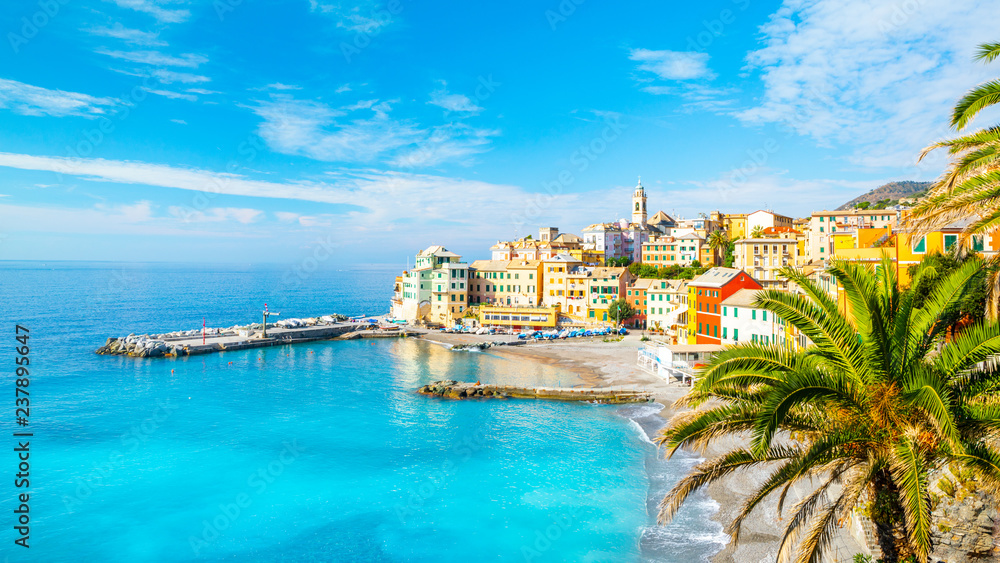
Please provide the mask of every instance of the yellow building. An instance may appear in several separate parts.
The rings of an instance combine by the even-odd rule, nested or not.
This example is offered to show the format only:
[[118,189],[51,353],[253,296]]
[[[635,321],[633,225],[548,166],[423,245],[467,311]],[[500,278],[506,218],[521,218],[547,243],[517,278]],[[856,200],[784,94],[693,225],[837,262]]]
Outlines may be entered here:
[[578,249],[570,249],[568,252],[569,255],[586,265],[595,266],[599,266],[603,264],[605,259],[605,255],[603,251],[599,251],[591,248],[580,248]]
[[469,303],[474,305],[487,304],[498,304],[528,306],[536,306],[541,303],[542,289],[542,280],[541,276],[542,262],[537,260],[477,260],[469,266]]
[[[885,243],[879,247],[848,248],[837,249],[834,258],[873,264],[878,264],[887,255],[895,267],[897,276],[902,286],[906,286],[910,284],[909,268],[920,263],[925,256],[937,253],[946,253],[961,240],[962,227],[955,226],[941,229],[919,237],[907,232],[898,232],[886,237]],[[996,244],[1000,242],[1000,237],[985,235],[976,235],[966,241],[967,249],[978,254],[994,254]],[[868,229],[874,231],[880,229]]]
[[[542,261],[542,303],[547,306],[556,307],[565,312],[567,303],[567,274],[575,268],[584,264],[580,261],[568,254],[563,253]],[[583,288],[573,288],[574,291]]]
[[528,307],[485,305],[480,307],[479,321],[481,325],[501,328],[508,328],[514,330],[551,328],[556,326],[559,313],[558,309],[553,307]]
[[723,224],[730,240],[747,237],[747,218],[748,214],[725,214],[723,217]]

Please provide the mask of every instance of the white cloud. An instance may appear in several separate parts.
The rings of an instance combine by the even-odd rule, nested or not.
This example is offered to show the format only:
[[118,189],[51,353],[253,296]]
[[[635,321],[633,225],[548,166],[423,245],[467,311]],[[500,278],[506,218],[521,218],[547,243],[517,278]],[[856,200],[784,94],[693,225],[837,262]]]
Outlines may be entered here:
[[301,90],[302,88],[301,86],[293,85],[289,85],[278,82],[267,85],[262,89],[268,89],[281,91],[294,90]]
[[[538,224],[588,224],[594,216],[607,214],[605,199],[571,194],[534,194],[515,186],[439,176],[363,169],[344,169],[328,173],[325,181],[291,182],[273,182],[254,180],[241,175],[138,162],[97,159],[79,159],[0,153],[0,166],[24,170],[48,171],[92,181],[166,188],[202,193],[306,201],[350,206],[354,210],[334,221],[335,226],[350,231],[350,237],[365,232],[378,237],[395,237],[396,222],[407,217],[413,221],[397,227],[411,235],[419,224],[422,231],[444,241],[450,236],[479,237],[483,244],[502,236],[512,236],[517,229],[534,230]],[[275,214],[280,221],[297,222],[300,227],[317,226],[331,219],[320,214],[297,216],[290,213]],[[628,192],[624,192],[623,213],[627,210]]]
[[171,99],[181,99],[189,101],[197,101],[197,96],[191,94],[181,93],[170,91],[158,89],[146,89],[149,93],[165,97]]
[[182,83],[187,84],[208,82],[212,79],[208,77],[184,72],[177,72],[164,69],[153,69],[149,73],[161,82],[166,84],[177,83]]
[[474,114],[483,111],[483,107],[477,106],[467,95],[449,93],[445,87],[446,85],[442,82],[442,88],[431,93],[431,100],[427,103],[441,107],[450,112],[461,113],[469,113]]
[[378,2],[374,0],[360,0],[345,6],[346,2],[326,2],[318,0],[309,0],[311,11],[327,15],[337,20],[337,26],[350,32],[372,34],[376,33],[393,22],[394,16]]
[[660,79],[673,81],[678,80],[714,79],[715,75],[708,67],[709,56],[707,53],[641,49],[631,49],[629,56],[631,60],[639,62],[638,69],[655,74]]
[[172,206],[168,208],[170,216],[181,219],[185,222],[202,223],[217,223],[234,221],[243,224],[248,224],[256,222],[264,216],[264,212],[256,209],[242,208],[211,208],[203,211],[180,206]]
[[176,4],[186,4],[187,2],[183,0],[112,0],[120,7],[130,9],[150,15],[162,23],[177,23],[182,22],[190,17],[190,11],[186,9],[172,7]]
[[420,138],[421,132],[413,125],[395,120],[388,116],[390,109],[387,104],[356,104],[356,108],[371,109],[372,115],[356,117],[348,115],[351,110],[334,109],[318,102],[297,100],[285,97],[278,97],[271,101],[262,103],[253,111],[264,120],[257,131],[273,150],[284,153],[301,155],[318,160],[327,161],[369,162],[386,153],[415,142]]
[[350,92],[352,89],[350,85],[351,84],[345,84],[335,89],[335,93],[339,94],[341,93]]
[[51,90],[15,81],[0,78],[0,108],[6,108],[23,115],[38,116],[44,115],[57,117],[76,116],[95,118],[105,114],[115,103],[113,99],[96,97],[85,94],[60,90]]
[[189,68],[196,68],[202,64],[209,62],[207,58],[201,55],[193,54],[185,54],[178,56],[167,55],[156,51],[134,51],[130,52],[120,51],[99,50],[95,52],[114,58],[124,60],[135,63],[153,66],[167,66]]
[[970,62],[977,44],[996,40],[995,23],[984,15],[992,12],[994,5],[984,0],[957,2],[949,0],[787,0],[762,28],[764,47],[747,55],[749,68],[759,72],[765,86],[761,104],[734,112],[738,118],[749,124],[776,123],[797,134],[813,137],[820,145],[840,144],[856,148],[849,160],[861,166],[873,167],[913,165],[920,148],[947,135],[947,122],[952,106],[965,91],[997,74],[998,66],[987,67]]
[[112,27],[98,27],[86,30],[91,34],[103,37],[108,37],[122,40],[130,44],[151,47],[160,47],[167,46],[166,42],[159,39],[157,33],[143,31],[124,27],[121,23],[116,22]]
[[417,143],[416,147],[403,153],[389,162],[395,166],[406,167],[432,166],[448,161],[459,161],[463,164],[470,165],[470,161],[461,162],[473,155],[488,151],[493,137],[498,135],[500,131],[476,128],[460,123],[453,123],[446,125],[434,127],[426,138]]
[[315,101],[297,100],[287,96],[275,95],[270,101],[260,102],[254,110],[263,120],[258,129],[258,134],[277,152],[300,155],[322,161],[367,163],[379,160],[406,167],[431,166],[447,161],[460,161],[467,165],[469,156],[488,151],[491,138],[500,133],[495,130],[475,128],[461,123],[452,123],[424,128],[411,121],[394,119],[391,115],[391,103],[375,99],[363,100],[337,108]]
[[188,125],[188,124],[185,120],[179,119],[172,119],[169,121],[182,125]]
[[203,95],[209,95],[220,94],[223,92],[197,88],[189,88],[184,91],[189,93]]

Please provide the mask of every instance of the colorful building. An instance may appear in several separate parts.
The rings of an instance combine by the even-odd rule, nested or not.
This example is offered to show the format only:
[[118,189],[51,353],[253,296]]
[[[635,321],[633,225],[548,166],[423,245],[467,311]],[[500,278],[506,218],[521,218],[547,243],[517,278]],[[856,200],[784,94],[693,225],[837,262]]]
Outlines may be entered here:
[[469,302],[474,305],[485,304],[497,304],[531,306],[538,306],[541,301],[541,276],[542,262],[537,260],[514,260],[510,261],[476,260],[470,266]]
[[647,303],[646,312],[646,327],[663,333],[666,339],[672,343],[686,342],[687,336],[687,296],[687,280],[662,280],[654,280],[646,292]]
[[712,254],[711,250],[705,242],[705,238],[694,231],[689,231],[685,234],[658,237],[642,245],[641,262],[658,267],[666,267],[674,265],[685,267],[690,265],[695,261],[701,261]]
[[893,229],[901,219],[901,212],[894,210],[844,210],[842,211],[821,211],[812,213],[808,231],[809,241],[807,251],[809,260],[825,260],[833,256],[835,242],[833,237],[836,233],[854,229]]
[[415,265],[396,279],[399,286],[391,304],[391,314],[395,317],[411,323],[429,323],[452,324],[454,320],[463,316],[467,307],[468,281],[468,265],[462,262],[460,256],[450,252],[442,246],[436,244],[416,254]]
[[531,329],[551,329],[557,325],[559,313],[558,309],[551,307],[529,307],[498,305],[484,305],[479,308],[479,321],[482,326],[502,328],[517,331]]
[[799,247],[796,239],[786,238],[749,238],[734,241],[734,267],[749,273],[765,287],[780,289],[786,289],[788,285],[787,281],[779,276],[780,270],[787,266],[796,267],[799,262],[798,251]]
[[721,344],[721,303],[740,289],[761,289],[762,285],[744,271],[738,269],[715,267],[688,283],[688,344]]
[[630,320],[630,324],[636,328],[646,328],[647,291],[652,284],[661,282],[661,280],[646,278],[640,278],[634,280],[631,285],[626,290],[626,298],[630,306],[636,311],[636,315]]
[[793,348],[804,347],[808,340],[792,326],[765,309],[756,307],[755,300],[759,291],[752,289],[741,289],[722,302],[722,343],[726,345],[750,342],[767,345],[774,344]]

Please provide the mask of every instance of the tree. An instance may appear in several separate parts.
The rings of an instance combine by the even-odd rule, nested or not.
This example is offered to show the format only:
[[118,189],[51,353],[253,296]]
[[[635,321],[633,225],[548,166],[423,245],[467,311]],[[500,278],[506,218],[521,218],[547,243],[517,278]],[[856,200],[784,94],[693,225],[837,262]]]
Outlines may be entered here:
[[[965,237],[990,231],[1000,224],[1000,151],[1000,126],[994,125],[955,138],[934,143],[922,151],[920,159],[938,148],[947,149],[951,161],[945,173],[929,190],[928,195],[913,209],[913,224],[919,231],[929,231],[957,220],[974,219],[964,230]],[[951,127],[960,133],[967,128],[979,112],[1000,102],[1000,80],[993,80],[980,85],[966,94],[954,107],[951,118]],[[990,63],[1000,56],[1000,43],[982,44],[975,59]]]
[[763,232],[764,230],[762,226],[758,225],[756,226],[755,226],[751,232],[751,238],[760,238],[763,236]]
[[[692,493],[733,472],[760,465],[772,471],[747,499],[729,529],[733,541],[738,543],[741,524],[770,496],[777,493],[779,512],[790,488],[797,483],[821,483],[793,507],[779,550],[779,560],[797,552],[797,562],[819,562],[841,520],[859,508],[872,519],[885,562],[894,563],[909,557],[925,563],[931,548],[931,504],[929,473],[951,462],[975,473],[988,487],[1000,486],[1000,454],[995,445],[1000,433],[1000,370],[989,359],[1000,351],[1000,325],[981,319],[962,330],[946,348],[936,350],[948,329],[943,315],[960,304],[983,263],[974,257],[936,281],[919,307],[914,292],[901,290],[888,256],[874,272],[861,264],[835,261],[829,270],[845,290],[849,313],[806,276],[788,269],[782,273],[801,287],[805,295],[772,290],[760,291],[755,304],[802,331],[814,344],[799,350],[749,343],[732,346],[710,360],[683,404],[700,408],[676,416],[658,439],[671,455],[684,446],[702,450],[716,438],[749,436],[749,443],[700,464],[674,486],[660,505],[660,521],[668,521]],[[922,283],[932,267],[926,266],[917,270],[914,285]]]
[[620,298],[610,302],[608,310],[608,318],[615,321],[616,327],[636,314],[636,312],[625,298]]
[[865,210],[869,208],[871,206],[871,202],[866,201],[862,201],[862,202],[857,203],[855,207],[860,210]]
[[717,260],[721,258],[723,253],[729,246],[729,238],[725,231],[717,230],[711,233],[708,238],[708,244],[713,252],[713,257]]

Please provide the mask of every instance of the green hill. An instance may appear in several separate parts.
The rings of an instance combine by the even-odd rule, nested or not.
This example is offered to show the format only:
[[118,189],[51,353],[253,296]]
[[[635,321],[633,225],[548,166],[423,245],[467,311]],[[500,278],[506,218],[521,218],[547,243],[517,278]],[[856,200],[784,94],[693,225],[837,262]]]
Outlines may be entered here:
[[932,184],[932,182],[902,181],[887,183],[851,200],[843,205],[837,208],[837,210],[844,210],[854,208],[858,203],[867,202],[874,204],[881,202],[890,205],[894,205],[901,198],[912,198],[922,196]]

